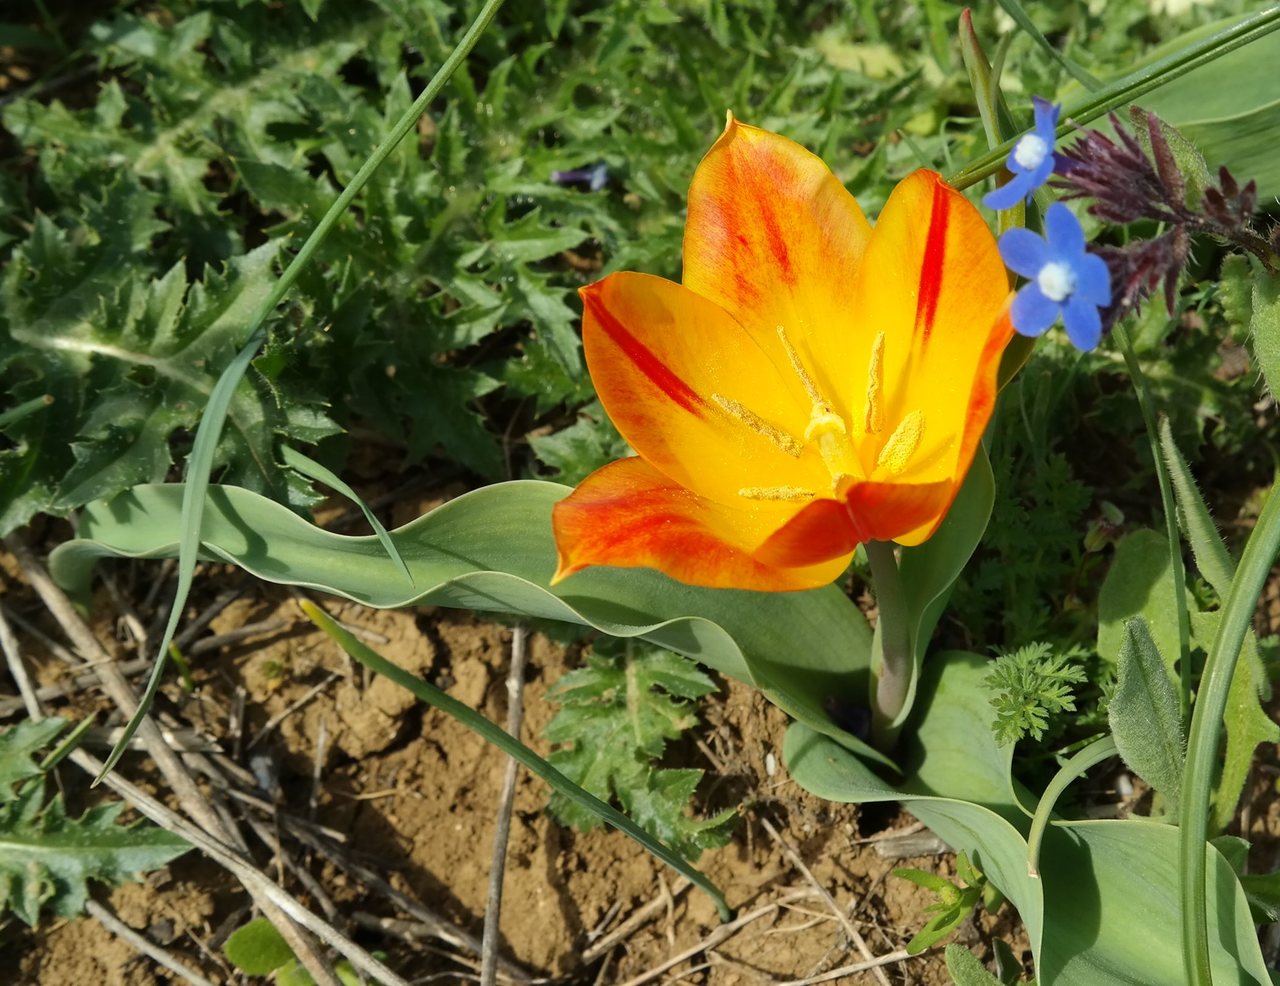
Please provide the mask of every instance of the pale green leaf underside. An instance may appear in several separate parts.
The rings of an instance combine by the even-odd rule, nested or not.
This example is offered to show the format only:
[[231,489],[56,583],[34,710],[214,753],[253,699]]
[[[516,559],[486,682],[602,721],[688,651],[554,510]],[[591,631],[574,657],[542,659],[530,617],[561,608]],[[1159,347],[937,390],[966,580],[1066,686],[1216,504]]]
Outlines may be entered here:
[[[649,570],[589,569],[550,589],[548,582],[556,564],[550,510],[570,489],[550,483],[518,481],[475,490],[390,533],[418,588],[411,588],[375,537],[350,537],[323,531],[279,504],[242,488],[211,486],[202,529],[202,557],[234,563],[262,579],[330,592],[380,609],[425,604],[553,619],[590,626],[616,637],[643,637],[761,689],[779,708],[849,748],[881,761],[885,758],[832,723],[824,707],[833,702],[862,702],[866,693],[871,633],[856,606],[835,586],[801,593],[762,593],[692,588]],[[94,563],[102,557],[173,558],[180,538],[181,485],[145,485],[83,509],[78,539],[57,548],[50,559],[53,575],[65,586],[84,595]]]

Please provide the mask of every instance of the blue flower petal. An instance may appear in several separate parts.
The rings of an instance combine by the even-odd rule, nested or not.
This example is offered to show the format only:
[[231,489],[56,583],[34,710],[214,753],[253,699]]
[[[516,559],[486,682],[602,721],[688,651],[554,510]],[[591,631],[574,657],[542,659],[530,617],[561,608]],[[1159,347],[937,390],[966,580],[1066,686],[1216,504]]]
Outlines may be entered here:
[[1076,294],[1083,300],[1096,306],[1103,307],[1110,305],[1112,300],[1110,271],[1102,258],[1094,254],[1086,252],[1073,267],[1077,277]]
[[1067,334],[1073,344],[1082,351],[1091,350],[1098,345],[1101,335],[1101,319],[1097,306],[1084,298],[1078,291],[1068,298],[1063,309],[1063,319]]
[[1044,239],[1032,232],[1023,228],[1011,228],[1001,235],[998,246],[1003,261],[1010,270],[1025,277],[1035,277],[1051,258],[1049,246]]
[[1033,99],[1035,125],[1033,130],[1052,146],[1055,142],[1057,124],[1061,107],[1046,100],[1036,95]]
[[1081,224],[1069,207],[1060,202],[1055,202],[1049,206],[1045,214],[1045,222],[1046,238],[1054,254],[1060,257],[1076,270],[1079,278],[1078,259],[1085,251],[1085,238]]
[[1033,281],[1022,288],[1015,297],[1011,307],[1011,318],[1015,329],[1022,335],[1035,337],[1043,334],[1057,319],[1061,306],[1044,295],[1037,284]]
[[1034,191],[1036,184],[1026,173],[1019,173],[1014,175],[1010,181],[987,194],[983,200],[983,204],[988,208],[995,210],[1003,210],[1012,208]]

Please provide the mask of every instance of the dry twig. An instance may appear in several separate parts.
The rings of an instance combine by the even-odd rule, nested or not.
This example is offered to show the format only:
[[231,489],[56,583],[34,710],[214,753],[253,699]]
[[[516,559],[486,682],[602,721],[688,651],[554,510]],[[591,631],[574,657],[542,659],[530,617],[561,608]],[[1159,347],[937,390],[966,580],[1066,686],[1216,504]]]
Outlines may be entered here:
[[[519,763],[509,756],[500,801],[493,846],[482,940],[480,986],[494,986],[496,979],[502,892],[512,811]],[[508,705],[506,730],[518,742],[523,721],[523,697],[524,675],[527,656],[527,629],[522,623],[513,628],[510,664],[506,682]]]
[[95,918],[109,931],[161,966],[168,969],[193,986],[214,986],[210,981],[181,963],[168,952],[123,922],[109,908],[90,898],[86,905],[86,911]]
[[[31,586],[35,590],[80,655],[95,664],[105,689],[125,716],[132,716],[137,709],[137,701],[128,682],[115,662],[80,617],[70,600],[49,576],[25,542],[15,533],[3,539]],[[204,830],[229,843],[235,841],[225,829],[223,821],[202,794],[178,756],[165,742],[155,722],[144,716],[137,734],[183,808]],[[321,986],[342,986],[310,938],[304,935],[279,905],[253,887],[260,882],[275,888],[262,874],[238,857],[231,856],[236,862],[235,873],[306,969]],[[83,751],[75,751],[73,756],[79,764],[97,760]],[[257,880],[246,880],[249,873]]]
[[[829,906],[845,931],[865,960],[872,961],[874,957],[860,933],[845,912],[836,902],[829,893],[817,880],[794,848],[778,831],[767,818],[760,816],[762,825],[792,863]],[[877,980],[884,986],[890,986],[887,976],[880,967],[868,967],[873,969]]]

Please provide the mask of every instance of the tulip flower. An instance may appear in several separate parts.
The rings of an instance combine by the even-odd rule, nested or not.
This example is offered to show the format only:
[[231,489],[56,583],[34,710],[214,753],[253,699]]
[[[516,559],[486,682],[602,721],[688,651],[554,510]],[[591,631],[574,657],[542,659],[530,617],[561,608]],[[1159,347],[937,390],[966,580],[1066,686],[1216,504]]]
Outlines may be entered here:
[[994,238],[975,208],[932,171],[919,170],[898,184],[873,228],[847,190],[817,156],[779,135],[739,123],[730,115],[725,131],[698,166],[689,193],[682,284],[640,273],[618,272],[584,289],[583,341],[589,371],[605,409],[637,455],[611,463],[590,476],[553,511],[559,582],[588,566],[649,567],[692,585],[771,591],[814,589],[839,577],[859,543],[874,540],[916,546],[936,531],[959,489],[993,409],[1000,356],[1011,336],[1009,282]]

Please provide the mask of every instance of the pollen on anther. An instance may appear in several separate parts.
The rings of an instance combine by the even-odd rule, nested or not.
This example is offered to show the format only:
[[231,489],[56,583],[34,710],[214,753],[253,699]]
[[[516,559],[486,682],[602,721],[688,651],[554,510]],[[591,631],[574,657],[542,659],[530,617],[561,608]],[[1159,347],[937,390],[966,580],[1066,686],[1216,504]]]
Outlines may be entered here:
[[796,350],[788,337],[784,326],[777,325],[776,330],[783,347],[794,371],[799,378],[811,402],[816,405],[826,405],[813,379],[809,374]]
[[881,450],[877,458],[877,465],[887,469],[891,475],[896,476],[903,472],[922,440],[925,422],[923,413],[918,409],[910,412],[899,424]]
[[883,397],[885,332],[879,332],[873,343],[868,370],[868,378],[865,407],[865,431],[869,434],[879,434],[885,427],[885,418]]
[[724,411],[769,441],[786,454],[798,459],[803,453],[804,447],[800,441],[785,431],[774,426],[737,401],[714,392],[711,399]]
[[817,496],[815,492],[796,487],[784,486],[776,487],[744,487],[738,490],[738,495],[747,499],[771,501],[805,502]]

